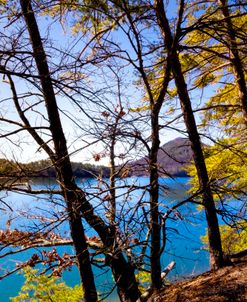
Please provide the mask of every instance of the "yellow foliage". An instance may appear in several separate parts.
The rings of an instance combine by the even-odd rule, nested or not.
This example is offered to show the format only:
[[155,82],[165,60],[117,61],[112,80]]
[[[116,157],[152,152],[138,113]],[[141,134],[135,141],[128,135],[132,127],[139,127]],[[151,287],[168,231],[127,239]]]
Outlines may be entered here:
[[139,288],[142,293],[146,291],[147,289],[151,284],[151,274],[149,272],[145,271],[139,271],[137,275],[136,273],[136,278],[139,284]]
[[76,286],[73,288],[69,287],[58,277],[52,276],[50,277],[44,274],[39,274],[38,270],[32,269],[30,266],[24,269],[25,282],[20,291],[18,296],[10,298],[12,302],[31,302],[29,301],[38,302],[46,302],[50,301],[69,302],[76,302],[81,301],[83,294],[81,286]]
[[[230,199],[238,196],[240,197],[247,193],[247,168],[246,170],[247,162],[247,140],[239,136],[234,138],[220,141],[214,146],[206,149],[206,164],[212,189],[216,200],[223,199]],[[190,184],[192,185],[191,192],[195,192],[199,190],[199,184],[197,175],[196,170],[194,166],[187,167],[187,171],[191,177]]]
[[134,108],[130,108],[129,111],[134,112],[140,112],[149,110],[153,107],[149,104],[147,105],[146,105]]
[[[220,230],[222,242],[222,248],[223,250],[226,254],[230,254],[240,252],[246,249],[247,245],[247,225],[246,221],[242,221],[236,226],[238,227],[233,227],[226,225],[222,225],[220,226]],[[208,245],[208,239],[207,235],[201,237],[202,242],[207,245]]]

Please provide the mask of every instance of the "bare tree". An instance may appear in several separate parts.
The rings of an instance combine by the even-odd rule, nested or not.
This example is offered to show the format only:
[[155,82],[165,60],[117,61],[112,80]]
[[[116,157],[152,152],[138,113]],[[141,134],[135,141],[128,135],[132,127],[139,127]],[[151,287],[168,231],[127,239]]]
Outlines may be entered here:
[[[140,295],[134,273],[134,268],[127,261],[120,249],[115,247],[115,237],[112,227],[104,222],[105,221],[95,214],[93,208],[86,198],[85,192],[76,185],[73,173],[66,141],[62,126],[60,115],[54,90],[54,87],[59,86],[56,81],[52,79],[47,60],[47,56],[45,52],[31,3],[31,1],[20,1],[22,12],[29,34],[32,49],[29,53],[30,57],[34,59],[37,69],[34,66],[30,67],[30,72],[27,76],[28,79],[34,79],[31,83],[40,90],[39,97],[44,99],[47,112],[47,126],[45,129],[51,133],[51,139],[48,144],[31,125],[24,111],[21,107],[17,92],[17,88],[13,80],[13,76],[19,76],[25,78],[25,74],[20,74],[8,70],[3,64],[0,71],[8,78],[13,97],[14,103],[22,123],[17,125],[24,129],[26,129],[40,147],[46,152],[55,168],[58,182],[60,186],[62,196],[66,202],[68,215],[73,243],[75,247],[80,273],[85,295],[86,301],[97,301],[97,296],[88,249],[88,244],[86,239],[82,222],[82,217],[86,220],[91,227],[97,232],[104,245],[103,250],[106,256],[106,264],[112,268],[113,273],[118,289],[120,297],[122,301],[136,301]],[[31,74],[37,70],[37,76]]]

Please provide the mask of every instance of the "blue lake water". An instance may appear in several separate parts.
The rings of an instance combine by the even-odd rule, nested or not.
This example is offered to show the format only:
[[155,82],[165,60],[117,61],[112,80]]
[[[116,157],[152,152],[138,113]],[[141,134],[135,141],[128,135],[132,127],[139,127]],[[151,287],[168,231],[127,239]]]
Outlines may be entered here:
[[[198,212],[196,208],[193,204],[186,203],[174,213],[171,215],[171,219],[167,221],[167,240],[166,247],[161,260],[163,269],[173,260],[176,262],[176,267],[169,275],[170,279],[201,273],[209,268],[208,252],[203,249],[200,236],[205,234],[206,225],[203,212]],[[35,229],[36,224],[40,223],[36,216],[45,216],[49,219],[54,219],[57,213],[63,211],[63,201],[58,197],[54,200],[47,194],[36,197],[23,194],[19,194],[11,192],[1,192],[0,198],[9,204],[13,211],[10,218],[5,211],[1,211],[1,218],[0,229],[6,229],[6,220],[11,219],[11,229],[16,228],[26,230]],[[143,177],[137,178],[130,178],[118,184],[122,187],[117,190],[118,198],[117,216],[121,219],[126,215],[130,218],[134,211],[137,218],[126,221],[126,225],[122,224],[120,226],[130,232],[130,237],[135,235],[142,226],[138,223],[138,219],[142,215],[135,208],[141,198],[147,208],[148,194],[142,190],[134,190],[128,194],[125,185],[140,185],[144,188],[148,183],[150,179]],[[160,190],[160,208],[163,213],[173,205],[186,198],[186,191],[188,178],[177,178],[173,179],[161,178],[160,183],[164,188]],[[0,281],[0,302],[9,301],[9,298],[17,295],[23,283],[23,277],[19,274],[14,274]],[[1,275],[9,268],[15,267],[15,263],[28,260],[33,253],[40,253],[41,249],[33,249],[20,254],[16,254],[0,259],[0,273]],[[96,181],[92,179],[78,179],[78,184],[81,186],[89,193],[88,197],[96,208],[97,213],[105,214],[105,209],[99,199],[93,195],[99,189],[96,189]],[[105,292],[111,289],[112,279],[110,272],[106,274],[101,269],[94,267],[98,292]],[[63,273],[63,279],[68,285],[73,286],[79,283],[79,277],[76,267],[69,272]],[[31,184],[32,189],[59,188],[52,180],[34,180]],[[58,225],[56,230],[67,237],[69,233],[67,221]],[[72,254],[74,249],[70,246],[56,248],[61,255],[65,252]],[[107,298],[107,301],[118,301],[115,291],[111,296]],[[88,225],[85,225],[88,236],[95,235]],[[3,248],[0,252],[0,257],[8,250]],[[103,187],[104,183],[99,185]]]

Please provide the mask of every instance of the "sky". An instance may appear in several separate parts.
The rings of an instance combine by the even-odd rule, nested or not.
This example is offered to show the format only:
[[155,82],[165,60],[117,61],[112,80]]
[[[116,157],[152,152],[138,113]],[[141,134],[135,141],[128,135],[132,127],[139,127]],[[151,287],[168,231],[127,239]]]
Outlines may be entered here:
[[[83,104],[90,116],[88,118],[73,105],[64,97],[57,96],[58,103],[61,109],[61,117],[64,131],[67,139],[69,150],[72,154],[72,161],[87,162],[106,165],[110,162],[106,156],[99,162],[93,161],[93,155],[98,152],[105,153],[104,147],[100,142],[96,143],[97,139],[91,138],[85,130],[92,125],[89,118],[94,118],[95,111],[92,105],[86,99],[82,100]],[[37,147],[30,135],[21,132],[6,139],[0,139],[0,157],[5,157],[9,159],[14,159],[18,161],[25,162],[33,161],[47,158],[46,154]],[[53,45],[58,49],[65,46],[70,48],[73,44],[76,44],[75,48],[78,52],[83,46],[82,40],[72,35],[69,28],[57,21],[49,28],[49,32],[47,31],[50,18],[42,16],[38,18],[42,37],[46,37],[48,33],[53,38]],[[122,94],[121,98],[124,105],[124,109],[127,113],[130,107],[140,106],[141,93],[137,89],[131,86],[134,79],[128,69],[122,76],[125,77],[125,83],[121,89]],[[18,119],[11,99],[7,99],[11,96],[8,82],[2,78],[0,83],[1,99],[1,117],[16,120]],[[85,79],[86,85],[93,87],[95,81],[99,89],[105,85],[102,79],[105,81],[109,80],[107,84],[109,89],[111,85],[110,81],[105,74],[103,78],[99,77],[105,69],[98,70],[96,66],[91,72],[91,77]],[[44,122],[44,117],[46,116],[45,109],[38,106],[39,114],[34,110],[29,114],[29,118],[33,124],[39,125]],[[162,145],[168,141],[182,135],[182,134],[171,129],[166,129],[166,131],[161,131],[160,139]],[[114,109],[116,102],[113,97],[108,94],[101,94],[102,103],[97,104],[103,108],[103,97],[107,97],[107,107]],[[21,80],[17,80],[16,85],[19,93],[23,92],[27,89],[31,91],[34,87],[27,85]],[[53,54],[48,53],[48,60],[58,64],[60,59]],[[129,48],[126,44],[124,37],[116,33],[119,43]],[[184,131],[184,123],[180,120],[173,125]],[[151,130],[144,127],[142,130],[144,137],[148,138]],[[170,1],[169,14],[174,13],[175,9],[174,1]],[[4,128],[2,123],[0,127],[1,134],[10,129],[9,125]],[[122,148],[124,148],[123,143],[116,146],[120,153]],[[74,121],[81,126],[80,130],[74,126]],[[145,156],[144,151],[135,156]],[[44,135],[45,140],[49,139],[48,135]],[[152,34],[152,28],[149,33],[151,39]],[[192,97],[197,97],[195,92]],[[30,99],[30,104],[34,101]],[[88,144],[92,145],[85,148]],[[12,126],[13,130],[17,128]],[[78,100],[78,96],[74,96]],[[45,122],[45,126],[49,125]]]

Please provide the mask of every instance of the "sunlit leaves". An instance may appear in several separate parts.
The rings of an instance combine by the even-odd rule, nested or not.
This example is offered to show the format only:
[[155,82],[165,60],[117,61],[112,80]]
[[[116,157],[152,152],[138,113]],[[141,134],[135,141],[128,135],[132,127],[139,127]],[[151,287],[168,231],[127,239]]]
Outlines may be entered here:
[[[244,138],[238,137],[234,137],[236,138],[218,141],[213,147],[209,147],[206,151],[207,156],[206,159],[206,163],[213,192],[216,200],[221,201],[229,200],[237,198],[244,200],[247,196],[247,172],[246,168],[247,162],[247,142]],[[195,192],[200,189],[195,169],[192,165],[188,169],[189,174],[193,177],[191,180],[192,187],[191,191]]]
[[147,105],[140,106],[138,107],[128,109],[132,112],[140,112],[149,110],[153,107],[149,104]]
[[38,3],[40,6],[42,10],[41,15],[49,15],[50,17],[54,17],[58,16],[62,17],[63,16],[68,12],[76,10],[78,8],[79,2],[78,0],[74,0],[66,1],[61,0],[59,1],[54,1],[47,5],[48,4],[43,3],[43,1],[38,1]]
[[198,88],[202,88],[214,82],[215,80],[215,75],[212,73],[206,73],[208,74],[204,74],[196,79],[194,82],[194,83]]
[[245,221],[241,221],[237,226],[237,228],[232,227],[225,225],[220,227],[221,234],[222,238],[222,245],[223,251],[224,251],[228,254],[240,252],[246,249],[247,243],[247,224]]
[[60,278],[53,276],[49,276],[42,274],[37,270],[33,269],[29,267],[24,269],[24,276],[26,280],[19,293],[18,296],[11,298],[11,302],[28,302],[32,301],[39,302],[57,301],[66,302],[68,301],[75,302],[81,301],[83,293],[81,287],[77,285],[73,288],[69,287],[63,282],[62,282]]
[[139,271],[136,276],[139,283],[139,287],[141,291],[141,292],[145,292],[148,287],[150,286],[151,282],[151,276],[150,272],[144,271]]
[[16,12],[17,8],[17,4],[16,1],[2,0],[0,0],[0,13],[8,16],[8,18],[10,18],[14,16]]
[[54,5],[45,7],[43,14],[44,13],[53,17],[60,16],[61,19],[69,13],[71,14],[73,19],[71,29],[73,33],[84,33],[88,34],[91,33],[94,35],[102,31],[113,28],[117,24],[114,20],[113,16],[117,16],[117,11],[114,7],[114,5],[110,5],[107,1],[101,0],[93,1],[89,0],[81,1],[74,0],[69,2],[65,1],[57,1]]
[[[230,254],[237,253],[242,251],[246,249],[247,243],[247,226],[246,221],[240,221],[237,225],[233,226],[223,225],[220,226],[221,237],[222,241],[222,247],[224,252],[229,255]],[[204,244],[208,245],[208,241],[207,236],[202,236],[201,238]]]
[[204,124],[206,125],[211,122],[216,123],[223,128],[227,135],[230,135],[242,129],[243,129],[243,119],[241,109],[241,107],[239,103],[239,99],[237,86],[233,83],[230,83],[217,90],[217,93],[208,101],[207,105],[208,109],[204,115]]

